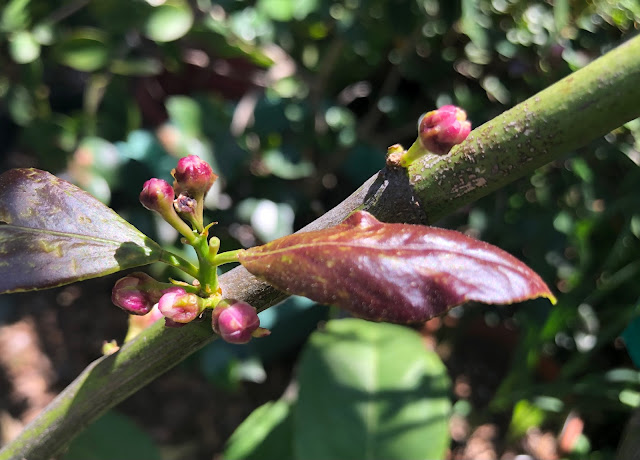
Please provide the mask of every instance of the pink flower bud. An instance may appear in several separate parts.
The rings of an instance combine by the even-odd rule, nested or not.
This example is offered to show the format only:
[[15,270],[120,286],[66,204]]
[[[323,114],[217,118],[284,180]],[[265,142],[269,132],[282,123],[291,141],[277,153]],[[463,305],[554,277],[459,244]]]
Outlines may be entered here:
[[143,206],[148,209],[159,213],[162,215],[173,211],[174,190],[169,183],[161,179],[153,178],[146,181],[140,194],[139,199]]
[[177,323],[187,323],[195,319],[201,313],[204,308],[200,299],[196,294],[188,293],[183,288],[176,286],[163,290],[164,293],[158,303],[159,310],[165,317]]
[[420,141],[422,146],[427,150],[436,154],[447,154],[453,146],[464,141],[471,131],[471,125],[467,118],[465,111],[453,105],[446,105],[436,110],[432,111],[425,114],[420,121],[418,131]]
[[112,291],[112,303],[133,315],[146,315],[158,301],[162,293],[160,289],[162,285],[147,274],[140,272],[136,272],[118,280],[115,284]]
[[212,329],[218,334],[227,342],[237,344],[243,344],[248,342],[257,332],[259,336],[269,335],[264,328],[259,328],[260,321],[256,311],[252,306],[245,302],[232,300],[224,300],[213,310],[212,319]]
[[183,193],[196,198],[202,197],[211,187],[217,178],[217,174],[214,174],[210,165],[195,155],[190,155],[179,160],[177,166],[171,173],[175,179],[174,186],[178,193]]

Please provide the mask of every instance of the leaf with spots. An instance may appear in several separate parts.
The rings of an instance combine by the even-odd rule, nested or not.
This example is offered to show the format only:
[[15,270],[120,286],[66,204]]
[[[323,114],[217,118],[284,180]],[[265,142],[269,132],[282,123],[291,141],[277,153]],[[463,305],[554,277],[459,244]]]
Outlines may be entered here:
[[147,237],[113,211],[79,188],[46,172],[35,169],[14,169],[0,175],[0,293],[15,292],[53,287],[85,279],[101,276],[121,270],[158,261],[163,251],[159,245]]
[[527,266],[503,250],[484,242],[473,239],[455,231],[418,225],[382,223],[366,212],[358,211],[337,226],[322,230],[295,234],[241,252],[239,260],[248,271],[279,289],[291,294],[302,295],[321,303],[336,305],[359,317],[375,321],[402,323],[420,323],[444,313],[453,307],[469,301],[476,301],[491,304],[508,304],[544,296],[555,303],[555,298],[541,278]]

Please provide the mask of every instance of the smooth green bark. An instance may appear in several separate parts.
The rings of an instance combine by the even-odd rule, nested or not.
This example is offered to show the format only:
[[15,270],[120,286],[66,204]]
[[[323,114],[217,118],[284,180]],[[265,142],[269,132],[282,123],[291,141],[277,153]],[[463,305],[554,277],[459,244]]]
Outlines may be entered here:
[[430,222],[434,222],[461,206],[488,194],[558,157],[578,148],[618,127],[640,115],[640,37],[635,37],[597,60],[472,131],[468,138],[446,155],[427,154],[409,166],[409,179]]
[[[312,230],[336,224],[356,209],[366,209],[384,221],[433,222],[462,206],[501,187],[553,159],[581,146],[640,115],[640,37],[636,37],[598,60],[473,131],[466,141],[444,156],[429,155],[412,164],[408,170],[384,169],[368,181],[349,198],[305,229]],[[207,320],[176,329],[164,329],[161,322],[146,330],[115,354],[101,358],[92,364],[43,411],[23,432],[19,437],[0,451],[0,459],[47,459],[57,454],[83,428],[102,414],[215,338]],[[225,296],[243,300],[262,310],[284,299],[285,295],[256,280],[239,266],[222,276],[220,282]]]

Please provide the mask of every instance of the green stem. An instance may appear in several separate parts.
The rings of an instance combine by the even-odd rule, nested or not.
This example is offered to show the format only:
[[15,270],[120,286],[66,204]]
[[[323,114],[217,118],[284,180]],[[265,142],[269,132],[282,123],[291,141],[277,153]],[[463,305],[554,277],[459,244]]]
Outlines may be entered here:
[[211,263],[210,256],[210,250],[206,233],[197,238],[193,245],[197,254],[199,262],[199,276],[198,278],[201,284],[201,289],[206,296],[215,293],[218,287],[217,270],[217,266]]
[[214,259],[214,264],[217,266],[229,263],[235,263],[239,262],[238,259],[239,254],[244,250],[242,249],[237,250],[229,251],[217,254]]
[[199,278],[199,272],[198,268],[189,262],[185,259],[169,251],[163,249],[159,261],[166,264],[177,268],[195,278]]
[[400,162],[401,166],[407,167],[420,158],[430,153],[422,145],[418,138],[411,146],[402,156]]

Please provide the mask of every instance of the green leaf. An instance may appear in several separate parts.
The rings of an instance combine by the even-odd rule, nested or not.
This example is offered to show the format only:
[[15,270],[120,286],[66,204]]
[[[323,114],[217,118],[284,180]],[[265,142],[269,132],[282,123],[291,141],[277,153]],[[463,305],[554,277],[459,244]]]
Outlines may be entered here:
[[264,165],[271,173],[277,177],[288,180],[295,180],[311,176],[315,170],[314,165],[310,162],[306,161],[294,162],[285,156],[281,150],[277,149],[271,149],[263,153],[262,160]]
[[93,72],[106,66],[108,62],[110,52],[106,36],[101,30],[87,28],[75,31],[72,35],[62,42],[56,47],[55,52],[58,61],[65,65],[80,71],[89,72]]
[[202,118],[202,111],[199,105],[193,98],[186,96],[172,96],[167,99],[165,105],[171,122],[184,134],[188,136],[195,137],[201,135]]
[[257,5],[257,9],[272,19],[278,21],[286,22],[291,20],[293,17],[295,6],[295,0],[258,0]]
[[159,260],[163,251],[157,244],[92,196],[77,187],[46,172],[35,169],[12,169],[0,175],[0,221],[7,224],[0,224],[0,293],[14,292],[53,287],[85,279],[102,276],[121,270],[151,263]]
[[9,51],[14,61],[20,64],[25,64],[35,61],[40,55],[40,45],[36,40],[33,34],[28,31],[24,30],[15,33],[9,40]]
[[299,372],[299,398],[294,410],[294,451],[297,459],[312,460],[338,459],[345,460],[392,459],[396,460],[443,459],[449,443],[448,422],[450,403],[448,396],[449,382],[444,365],[435,353],[424,348],[420,335],[412,330],[398,325],[369,323],[355,318],[328,322],[325,330],[314,333],[302,355]]
[[630,322],[623,332],[622,337],[625,343],[628,352],[635,366],[640,368],[640,317],[636,317]]
[[107,412],[78,436],[70,445],[69,450],[62,459],[67,460],[136,460],[140,459],[149,460],[158,460],[162,458],[160,452],[149,435],[141,429],[127,417],[113,412]]
[[291,294],[302,295],[321,303],[339,306],[359,317],[372,320],[402,323],[420,323],[444,313],[453,307],[469,301],[497,304],[511,303],[544,296],[555,303],[555,298],[541,278],[523,263],[501,249],[451,230],[417,225],[382,223],[366,212],[360,211],[353,214],[341,224],[328,229],[291,235],[241,252],[238,259],[248,271],[279,289]]
[[229,439],[223,456],[225,460],[252,460],[271,459],[288,460],[293,459],[292,442],[293,431],[291,406],[287,401],[281,400],[267,403],[254,410],[235,431]]
[[127,76],[152,76],[159,75],[163,70],[162,62],[158,59],[150,57],[143,57],[141,58],[136,58],[116,59],[112,60],[109,70],[115,74]]
[[517,402],[513,410],[512,417],[509,428],[509,435],[511,439],[518,439],[523,436],[529,429],[541,426],[545,418],[545,412],[528,401],[523,399]]
[[153,8],[145,26],[144,32],[147,37],[158,42],[168,42],[176,40],[187,34],[191,28],[194,20],[193,13],[187,2],[180,0],[170,0],[158,6]]
[[3,6],[0,18],[0,31],[17,31],[27,27],[30,20],[30,10],[28,7],[30,0],[11,0]]

